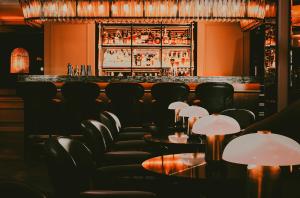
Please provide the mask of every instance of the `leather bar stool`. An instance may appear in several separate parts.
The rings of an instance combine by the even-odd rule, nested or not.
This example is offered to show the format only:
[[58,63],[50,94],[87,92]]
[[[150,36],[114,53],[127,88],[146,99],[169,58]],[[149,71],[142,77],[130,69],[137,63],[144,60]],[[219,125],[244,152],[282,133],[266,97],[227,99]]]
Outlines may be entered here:
[[141,100],[140,102],[140,100],[144,94],[144,90],[143,86],[137,83],[127,83],[123,82],[121,83],[111,83],[106,86],[105,91],[106,94],[110,101],[109,107],[110,111],[117,115],[121,122],[124,126],[138,126],[142,124],[143,120],[143,105]]
[[[115,145],[113,134],[109,130],[105,125],[96,120],[86,120],[81,123],[82,129],[85,139],[86,144],[91,151],[94,157],[94,160],[97,162],[98,166],[108,165],[131,164],[141,163],[152,156],[149,152],[134,150],[128,150],[127,148],[124,150],[118,150],[118,145]],[[120,149],[120,144],[119,147]]]
[[174,122],[174,112],[168,109],[169,104],[176,101],[187,101],[187,100],[189,93],[189,86],[183,83],[173,83],[168,82],[164,83],[158,83],[153,85],[151,89],[151,94],[154,99],[152,102],[152,117],[158,129],[159,130],[163,133],[168,133],[168,128],[169,126],[173,126]]
[[255,122],[255,114],[251,111],[247,109],[238,109],[232,108],[234,109],[227,109],[221,112],[220,114],[232,117],[233,118],[238,122],[242,130],[243,129],[244,129]]
[[195,92],[196,98],[200,101],[198,105],[208,110],[209,113],[219,113],[224,110],[229,108],[233,106],[233,101],[234,89],[232,85],[224,82],[204,82],[206,83],[202,83],[197,86]]
[[89,82],[68,82],[63,85],[61,89],[62,95],[64,99],[63,104],[63,127],[65,131],[66,135],[69,134],[80,134],[80,125],[81,121],[88,119],[96,119],[99,113],[102,109],[102,103],[96,99],[100,93],[100,89],[97,84]]
[[[117,184],[116,180],[113,185],[101,187],[101,184],[105,184],[104,178],[101,178],[101,171],[98,172],[93,161],[90,151],[85,145],[78,141],[67,138],[59,137],[61,138],[52,138],[47,141],[45,145],[47,163],[48,167],[49,175],[53,184],[56,197],[60,198],[73,197],[71,198],[84,197],[90,197],[105,198],[109,197],[114,198],[123,198],[127,197],[138,198],[156,197],[154,193],[134,190],[111,190],[116,188]],[[110,190],[108,190],[110,186]]]
[[24,138],[25,156],[26,158],[30,156],[29,154],[34,153],[37,149],[31,150],[36,146],[37,146],[52,134],[57,133],[59,125],[57,124],[59,120],[57,116],[59,115],[60,103],[58,100],[55,100],[57,89],[53,83],[49,82],[25,82],[23,83],[18,83],[16,90],[17,95],[21,97],[24,101]]

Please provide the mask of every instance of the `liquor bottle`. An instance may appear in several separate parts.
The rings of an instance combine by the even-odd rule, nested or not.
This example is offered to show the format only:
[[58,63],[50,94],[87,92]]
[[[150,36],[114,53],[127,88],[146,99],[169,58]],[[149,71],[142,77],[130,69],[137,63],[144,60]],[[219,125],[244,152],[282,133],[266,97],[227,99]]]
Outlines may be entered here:
[[154,35],[151,33],[153,32],[149,32],[148,41],[147,43],[150,45],[153,44],[153,41],[154,37],[153,39]]
[[171,44],[174,45],[176,44],[175,40],[175,36],[173,32],[171,35]]
[[182,39],[182,44],[184,45],[188,45],[187,40],[187,31],[184,31]]
[[122,37],[124,46],[125,45],[127,44],[127,40],[126,31],[122,31]]
[[141,66],[141,55],[139,54],[137,54],[136,61],[137,59],[137,64],[135,65],[140,66]]
[[85,65],[81,65],[80,71],[80,75],[83,76],[87,75],[86,74],[86,70]]
[[79,76],[79,70],[78,65],[76,65],[74,71],[73,70],[74,76]]
[[93,75],[92,74],[92,69],[91,65],[87,65],[86,71],[86,75],[89,76]]
[[167,44],[165,45],[169,44],[169,37],[168,37],[166,28],[165,27],[163,39],[163,44]]
[[160,44],[160,36],[158,32],[156,32],[154,41],[156,45],[157,44]]
[[68,63],[67,68],[67,75],[72,76],[73,74],[73,69],[71,63]]
[[151,59],[150,55],[149,55],[146,60],[146,66],[151,66]]
[[108,44],[108,34],[105,30],[103,33],[103,44]]

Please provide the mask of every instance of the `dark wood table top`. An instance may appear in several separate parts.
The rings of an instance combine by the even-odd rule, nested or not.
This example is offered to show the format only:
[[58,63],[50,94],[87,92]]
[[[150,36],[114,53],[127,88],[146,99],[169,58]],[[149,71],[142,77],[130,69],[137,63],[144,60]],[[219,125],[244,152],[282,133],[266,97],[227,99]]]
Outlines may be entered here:
[[158,145],[166,147],[170,150],[177,151],[173,153],[178,153],[178,151],[185,152],[199,152],[204,151],[205,147],[205,141],[203,141],[201,137],[198,135],[191,136],[188,138],[186,143],[182,143],[170,141],[170,140],[167,135],[158,136],[154,136],[150,134],[146,134],[144,137],[144,139],[147,143],[152,144]]

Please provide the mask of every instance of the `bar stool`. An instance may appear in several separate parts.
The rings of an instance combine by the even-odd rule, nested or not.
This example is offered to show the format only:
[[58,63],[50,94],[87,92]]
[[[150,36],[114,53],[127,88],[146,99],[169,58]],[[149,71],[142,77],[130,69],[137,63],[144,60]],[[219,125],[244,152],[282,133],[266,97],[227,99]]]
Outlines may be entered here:
[[157,126],[159,130],[168,130],[167,128],[173,124],[174,120],[174,115],[172,111],[168,109],[168,107],[172,102],[179,101],[186,101],[188,97],[189,93],[189,86],[183,83],[177,83],[166,82],[162,83],[157,83],[152,86],[151,91],[152,96],[154,99],[152,102],[152,118]]
[[233,101],[234,89],[232,85],[224,82],[204,82],[206,83],[202,83],[197,86],[195,91],[196,99],[200,100],[200,106],[208,110],[209,113],[218,113],[224,110],[229,108],[233,106]]
[[[42,141],[58,129],[58,122],[57,115],[59,111],[60,102],[58,100],[54,100],[57,92],[57,88],[53,83],[49,82],[25,82],[23,83],[18,83],[16,89],[17,95],[21,97],[24,101],[24,150],[25,158],[29,157],[29,154],[33,154],[35,150],[31,150],[36,146],[38,146]],[[40,149],[36,149],[37,152]]]
[[144,94],[144,87],[137,83],[125,83],[111,83],[106,86],[105,91],[107,96],[110,100],[109,107],[110,111],[117,115],[121,122],[125,126],[138,126],[142,124],[143,120],[143,104],[141,98]]
[[227,109],[221,112],[220,114],[229,116],[233,118],[238,121],[239,125],[240,125],[241,129],[244,129],[249,126],[255,122],[255,114],[251,111],[247,109],[237,109],[233,108],[231,109]]
[[65,133],[80,134],[80,125],[81,121],[88,119],[95,119],[98,117],[99,113],[102,109],[102,105],[101,101],[97,100],[97,98],[100,92],[100,89],[97,84],[89,82],[67,82],[61,87],[61,92],[64,99],[63,102],[63,127]]

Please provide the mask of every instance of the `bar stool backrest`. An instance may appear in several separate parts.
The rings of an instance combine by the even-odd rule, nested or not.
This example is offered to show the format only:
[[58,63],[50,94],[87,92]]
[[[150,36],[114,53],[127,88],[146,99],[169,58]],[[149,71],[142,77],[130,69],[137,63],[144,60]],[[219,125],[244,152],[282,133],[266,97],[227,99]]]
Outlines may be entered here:
[[196,98],[200,100],[200,105],[209,111],[209,113],[220,113],[221,111],[231,107],[233,105],[233,101],[234,89],[232,85],[225,82],[204,82],[206,83],[202,83],[197,86],[195,92]]
[[242,130],[243,129],[244,129],[255,122],[255,114],[251,111],[247,109],[227,109],[223,111],[220,114],[229,116],[235,119],[239,124]]
[[153,85],[151,89],[151,93],[153,98],[158,101],[163,102],[169,103],[177,101],[183,101],[187,100],[189,92],[189,86],[183,83],[175,83],[169,82],[165,82],[163,83],[157,83]]
[[125,82],[127,83],[110,83],[106,86],[105,91],[106,94],[108,98],[114,102],[115,101],[127,101],[131,100],[136,101],[140,99],[144,94],[144,87],[141,85],[137,83],[129,83]]
[[63,96],[65,100],[70,101],[70,100],[81,101],[92,101],[96,100],[100,92],[100,89],[98,85],[94,83],[88,82],[67,82],[62,86],[61,91]]
[[127,83],[111,83],[106,86],[105,90],[106,96],[110,99],[109,108],[110,111],[117,115],[121,122],[123,126],[133,126],[141,124],[143,121],[143,105],[141,101],[140,100],[141,98],[144,94],[144,87],[141,85],[137,83],[129,83],[125,82]]

